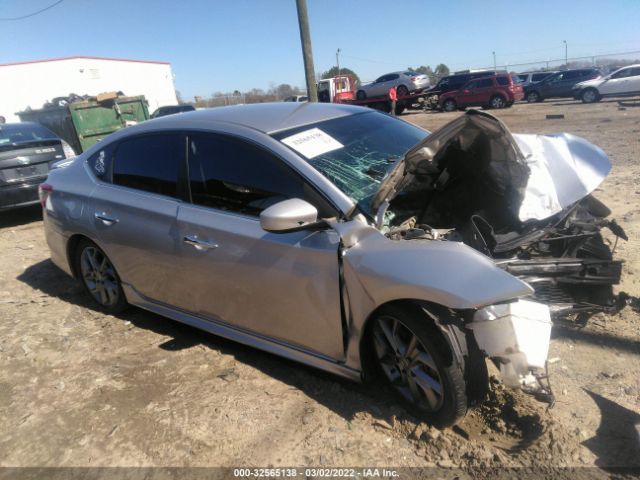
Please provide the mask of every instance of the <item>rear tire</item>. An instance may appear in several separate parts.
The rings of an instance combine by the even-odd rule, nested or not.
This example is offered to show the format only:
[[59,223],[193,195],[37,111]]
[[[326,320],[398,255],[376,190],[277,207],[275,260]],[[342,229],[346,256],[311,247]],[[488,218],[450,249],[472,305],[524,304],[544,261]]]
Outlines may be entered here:
[[425,421],[439,427],[451,426],[465,416],[467,409],[467,388],[462,367],[457,362],[448,342],[438,329],[421,310],[391,305],[383,308],[373,319],[369,335],[371,350],[379,376],[390,385],[399,399],[412,414]]
[[401,85],[397,87],[397,95],[400,96],[406,96],[409,94],[409,90],[405,85]]
[[455,111],[458,107],[456,101],[452,99],[446,99],[442,107],[445,112],[451,112]]
[[526,99],[528,103],[535,103],[540,102],[542,101],[542,97],[540,95],[537,91],[532,91],[528,93],[527,92]]
[[75,271],[86,292],[92,301],[96,303],[101,310],[111,314],[117,314],[126,309],[128,305],[122,288],[120,279],[115,269],[106,255],[96,244],[87,239],[82,239],[75,248],[74,258]]
[[358,90],[356,94],[357,101],[358,100],[365,100],[367,97],[366,93],[362,90]]

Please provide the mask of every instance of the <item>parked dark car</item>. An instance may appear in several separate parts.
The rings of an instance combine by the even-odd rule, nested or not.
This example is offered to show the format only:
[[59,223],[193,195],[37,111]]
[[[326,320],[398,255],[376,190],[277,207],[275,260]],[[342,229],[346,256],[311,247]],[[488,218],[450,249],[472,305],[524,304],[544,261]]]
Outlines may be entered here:
[[494,76],[486,77],[473,80],[467,83],[457,90],[445,93],[439,96],[439,106],[442,110],[450,112],[459,109],[463,110],[469,106],[481,106],[485,108],[502,108],[509,107],[516,101],[522,100],[524,96],[522,85],[514,83],[512,76],[509,74],[502,74]]
[[547,71],[545,72],[526,72],[520,73],[513,75],[514,81],[521,84],[525,86],[541,81],[553,74],[558,73],[555,71]]
[[196,109],[191,105],[176,105],[172,106],[163,106],[158,108],[151,114],[150,118],[155,118],[185,112],[193,111]]
[[75,155],[71,147],[49,130],[39,124],[28,122],[20,123],[0,124],[0,210],[4,210],[38,203],[38,185],[46,179],[51,165],[56,162]]
[[540,102],[547,98],[573,97],[573,86],[578,83],[588,80],[600,78],[603,72],[596,68],[584,68],[580,69],[567,70],[556,73],[539,82],[533,83],[524,87],[525,99],[530,103]]
[[495,75],[502,73],[507,73],[504,71],[485,71],[459,73],[443,77],[438,82],[434,87],[426,91],[425,105],[429,108],[433,109],[438,108],[438,104],[439,96],[447,92],[458,90],[468,82],[474,79]]

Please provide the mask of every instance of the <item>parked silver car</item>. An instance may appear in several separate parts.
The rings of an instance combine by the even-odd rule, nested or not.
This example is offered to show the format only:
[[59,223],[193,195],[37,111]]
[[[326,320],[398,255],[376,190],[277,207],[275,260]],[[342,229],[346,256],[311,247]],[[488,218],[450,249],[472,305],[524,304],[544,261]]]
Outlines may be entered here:
[[[519,197],[523,221],[553,215],[597,186],[598,156],[589,169],[590,179],[565,188],[561,197],[553,189],[570,182],[569,173],[549,182],[542,169],[552,161],[543,157],[550,148],[534,135],[514,138],[497,118],[472,110],[434,134],[370,109],[336,104],[291,104],[286,102],[211,109],[160,118],[118,131],[73,160],[57,164],[41,188],[46,236],[54,264],[78,279],[99,307],[114,314],[131,304],[218,335],[355,380],[383,378],[412,412],[437,425],[450,425],[462,417],[471,403],[483,399],[488,387],[485,355],[496,361],[507,385],[537,389],[547,356],[551,324],[549,306],[529,297],[534,289],[499,266],[490,256],[464,244],[452,228],[427,227],[418,217],[440,208],[442,222],[455,222],[452,205],[440,204],[436,193],[471,180],[492,203],[501,188],[510,196],[502,210],[515,208]],[[535,171],[532,197],[522,197],[528,167]],[[572,166],[600,150],[583,142],[577,146],[582,159],[573,160]],[[456,194],[463,209],[466,197]]]
[[367,84],[361,85],[356,93],[357,99],[362,100],[373,97],[383,96],[387,96],[390,88],[396,87],[398,96],[403,96],[407,95],[411,92],[418,91],[423,89],[429,87],[430,83],[429,76],[411,71],[399,71],[386,74],[378,78],[373,82]]

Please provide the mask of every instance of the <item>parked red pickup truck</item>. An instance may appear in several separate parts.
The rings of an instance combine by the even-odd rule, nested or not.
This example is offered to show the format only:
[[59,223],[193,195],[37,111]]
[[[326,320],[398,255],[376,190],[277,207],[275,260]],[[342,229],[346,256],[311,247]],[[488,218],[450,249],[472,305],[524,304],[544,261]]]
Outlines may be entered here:
[[458,109],[463,110],[469,106],[481,106],[485,108],[504,108],[509,107],[516,101],[524,99],[524,92],[522,86],[514,82],[510,74],[500,74],[471,80],[458,90],[447,92],[443,94],[439,97],[439,106],[442,110],[450,112]]

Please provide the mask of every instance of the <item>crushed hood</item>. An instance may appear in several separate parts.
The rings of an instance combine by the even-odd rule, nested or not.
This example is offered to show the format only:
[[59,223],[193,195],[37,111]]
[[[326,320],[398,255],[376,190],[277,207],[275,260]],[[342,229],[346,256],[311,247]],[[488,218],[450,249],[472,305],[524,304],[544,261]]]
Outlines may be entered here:
[[372,201],[372,211],[383,208],[408,186],[416,175],[438,173],[438,154],[452,141],[457,141],[462,147],[474,141],[480,135],[486,135],[490,143],[490,161],[487,172],[495,188],[513,191],[519,200],[512,207],[521,221],[548,218],[592,192],[607,175],[611,167],[608,157],[601,149],[581,138],[565,133],[549,135],[526,135],[512,134],[501,120],[485,112],[470,110],[428,136],[408,152],[385,177]]

